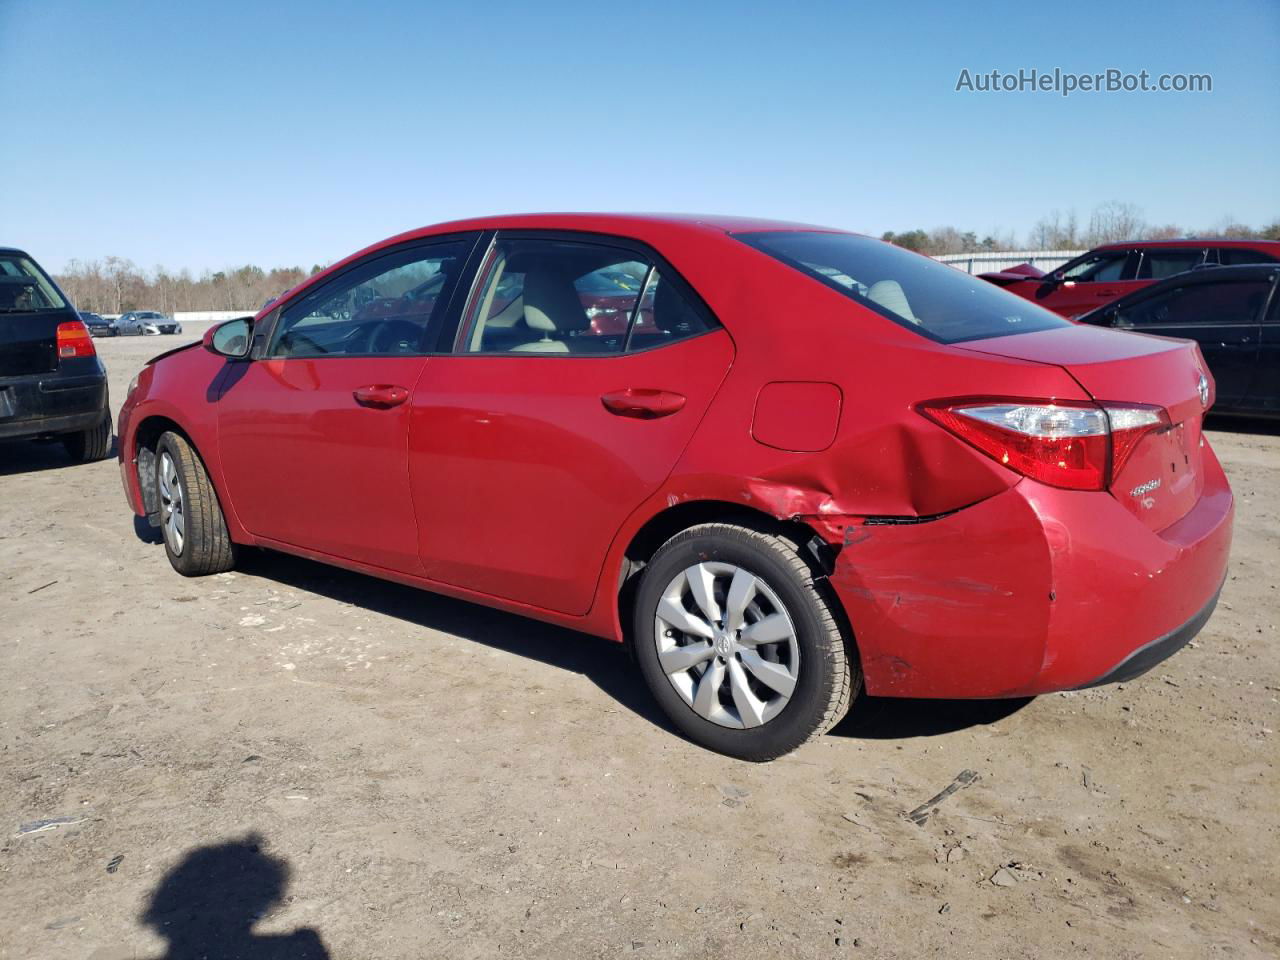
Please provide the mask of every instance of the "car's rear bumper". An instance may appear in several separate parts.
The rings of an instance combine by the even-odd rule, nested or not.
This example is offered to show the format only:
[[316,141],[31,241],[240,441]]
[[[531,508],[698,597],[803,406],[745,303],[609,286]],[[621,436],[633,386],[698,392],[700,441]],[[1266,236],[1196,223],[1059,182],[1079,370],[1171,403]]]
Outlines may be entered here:
[[50,374],[0,380],[0,439],[22,438],[73,432],[90,428],[99,424],[107,408],[107,376],[94,374],[70,376]]
[[867,690],[872,695],[963,698],[1024,696],[1130,679],[1182,647],[1207,621],[1226,573],[1235,505],[1226,478],[1210,447],[1205,446],[1203,496],[1186,516],[1162,532],[1153,532],[1109,494],[1060,490],[1026,480],[1002,494],[951,515],[923,523],[849,526],[830,581],[848,616],[862,662]]
[[1220,587],[1204,607],[1192,618],[1170,633],[1156,639],[1134,651],[1104,675],[1083,686],[1090,687],[1129,681],[1142,675],[1180,650],[1196,636],[1208,621],[1215,609],[1220,596]]

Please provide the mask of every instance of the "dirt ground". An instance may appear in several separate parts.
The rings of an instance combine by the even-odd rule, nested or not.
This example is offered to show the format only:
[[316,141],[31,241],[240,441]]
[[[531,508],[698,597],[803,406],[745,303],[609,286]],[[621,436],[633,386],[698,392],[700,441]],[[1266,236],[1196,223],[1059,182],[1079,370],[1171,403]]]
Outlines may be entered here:
[[[171,571],[161,547],[140,537],[122,497],[116,461],[69,467],[56,444],[0,443],[0,958],[198,957],[216,930],[228,956],[368,958],[819,957],[1280,957],[1280,778],[1277,774],[1280,592],[1280,430],[1218,421],[1210,434],[1238,494],[1233,568],[1217,613],[1194,644],[1135,683],[1020,702],[859,701],[842,727],[796,754],[766,766],[736,762],[685,743],[661,719],[623,652],[605,642],[297,559],[258,553],[234,573],[188,581]],[[174,338],[100,341],[117,407],[135,370]],[[959,788],[913,820],[907,815],[954,782]]]

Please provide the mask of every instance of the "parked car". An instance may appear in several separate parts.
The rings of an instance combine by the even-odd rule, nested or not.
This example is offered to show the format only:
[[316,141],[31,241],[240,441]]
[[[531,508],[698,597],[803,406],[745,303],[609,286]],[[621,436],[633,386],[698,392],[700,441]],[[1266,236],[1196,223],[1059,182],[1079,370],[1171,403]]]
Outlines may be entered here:
[[153,335],[182,333],[182,325],[172,318],[156,311],[132,311],[121,315],[117,322],[118,331],[122,335]]
[[110,451],[112,432],[106,375],[87,328],[64,294],[27,253],[13,248],[0,248],[0,439],[53,437],[60,439],[71,457],[78,461],[102,460]]
[[1196,269],[1214,266],[1280,262],[1280,241],[1187,240],[1117,243],[1097,247],[1048,274],[1026,263],[1004,271],[981,274],[982,278],[1066,317],[1076,317],[1173,275]]
[[79,310],[78,315],[85,324],[91,336],[117,336],[117,331],[115,321],[105,319],[98,314]]
[[[130,508],[160,528],[170,563],[188,577],[230,569],[241,546],[269,547],[631,643],[648,686],[673,723],[701,745],[755,761],[780,756],[836,723],[858,692],[903,697],[1016,697],[1132,679],[1181,648],[1208,620],[1224,578],[1231,536],[1233,494],[1200,424],[1213,399],[1211,379],[1194,343],[1081,326],[938,262],[863,236],[767,221],[618,215],[536,215],[478,219],[425,228],[370,247],[315,276],[264,312],[211,327],[200,344],[169,352],[141,370],[120,413],[120,464]],[[629,330],[593,329],[579,290],[617,272],[645,278],[632,292]],[[361,312],[443,274],[433,308]],[[651,328],[635,321],[647,299]]]
[[1257,264],[1181,274],[1164,280],[1078,318],[1081,323],[1196,340],[1216,382],[1216,411],[1269,416],[1280,415],[1280,297],[1275,290],[1280,283],[1280,264]]

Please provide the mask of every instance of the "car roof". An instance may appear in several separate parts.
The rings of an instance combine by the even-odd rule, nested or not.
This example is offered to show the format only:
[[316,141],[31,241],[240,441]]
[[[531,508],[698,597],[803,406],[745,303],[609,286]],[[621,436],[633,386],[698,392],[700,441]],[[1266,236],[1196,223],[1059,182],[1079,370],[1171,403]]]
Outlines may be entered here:
[[723,233],[739,233],[745,230],[827,230],[834,233],[833,228],[787,220],[773,220],[756,216],[735,216],[720,214],[629,214],[625,212],[544,212],[544,214],[507,214],[491,216],[479,216],[421,228],[433,234],[443,227],[465,230],[539,229],[586,230],[590,232],[621,232],[646,225],[718,230]]
[[725,215],[668,213],[548,212],[483,216],[444,222],[409,231],[382,242],[379,246],[445,233],[483,230],[518,229],[560,230],[612,234],[640,238],[654,231],[666,232],[672,230],[693,233],[713,232],[718,234],[763,231],[806,231],[843,232],[831,227],[762,218]]
[[1209,246],[1229,248],[1274,249],[1274,252],[1280,253],[1280,241],[1272,240],[1252,240],[1213,238],[1178,238],[1180,239],[1135,241],[1102,244],[1092,249],[1099,250],[1164,248],[1201,248]]
[[310,287],[355,261],[400,244],[449,234],[495,230],[540,230],[594,233],[633,239],[659,248],[661,240],[680,234],[686,238],[715,236],[723,238],[732,233],[797,231],[835,233],[849,232],[826,226],[770,219],[724,215],[664,213],[549,212],[485,216],[444,222],[411,230],[374,243],[336,262],[264,306],[259,315],[266,313],[304,287]]

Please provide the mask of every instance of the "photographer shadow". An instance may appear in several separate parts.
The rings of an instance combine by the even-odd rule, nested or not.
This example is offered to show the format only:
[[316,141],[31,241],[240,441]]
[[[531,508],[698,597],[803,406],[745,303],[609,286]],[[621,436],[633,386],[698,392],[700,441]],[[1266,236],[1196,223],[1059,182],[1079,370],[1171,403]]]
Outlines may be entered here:
[[257,934],[252,928],[280,904],[291,874],[287,863],[262,851],[262,839],[252,834],[240,840],[199,848],[189,853],[162,880],[140,920],[169,942],[162,960],[328,960],[330,955],[316,930],[303,927],[286,934]]

